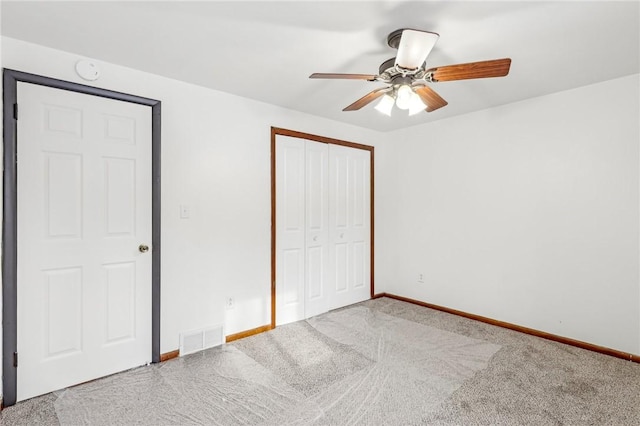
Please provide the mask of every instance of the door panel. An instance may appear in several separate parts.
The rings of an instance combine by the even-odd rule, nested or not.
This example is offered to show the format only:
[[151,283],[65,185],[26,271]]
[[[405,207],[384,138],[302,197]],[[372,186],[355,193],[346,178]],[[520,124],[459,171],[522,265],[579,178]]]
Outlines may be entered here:
[[321,233],[326,227],[326,214],[324,210],[327,206],[326,194],[327,188],[325,184],[327,173],[325,169],[327,165],[326,145],[322,144],[318,146],[311,145],[313,142],[307,142],[306,153],[306,193],[305,193],[307,204],[307,230],[312,232],[316,231]]
[[367,285],[366,279],[368,275],[367,272],[367,265],[365,259],[367,258],[366,253],[366,245],[364,241],[355,241],[352,246],[353,252],[353,279],[354,279],[353,283],[354,289],[359,289]]
[[117,236],[135,236],[136,175],[136,164],[135,160],[124,158],[103,158],[103,168],[105,171],[105,198],[106,236],[114,237]]
[[370,155],[368,151],[330,144],[329,151],[330,200],[329,221],[329,246],[331,262],[329,266],[334,282],[329,297],[331,309],[359,302],[370,298],[370,214]]
[[103,116],[105,130],[104,137],[106,141],[114,143],[123,143],[131,145],[135,145],[136,141],[136,130],[135,132],[136,123],[135,119],[129,117],[106,115]]
[[82,109],[59,105],[49,104],[42,104],[44,115],[45,124],[42,132],[49,134],[47,135],[51,138],[62,137],[65,139],[71,138],[79,140],[82,136],[83,118]]
[[26,83],[18,83],[18,100],[20,115],[18,122],[17,163],[18,198],[17,344],[20,361],[17,373],[17,399],[21,400],[151,362],[151,253],[139,253],[138,244],[151,244],[151,108],[124,102]]
[[54,238],[81,238],[82,220],[82,156],[75,154],[66,154],[43,152],[45,164],[45,206],[46,235],[49,239]]
[[336,152],[336,147],[331,147],[330,175],[333,180],[331,182],[331,202],[335,209],[331,211],[332,217],[334,218],[333,229],[346,229],[349,221],[348,217],[349,213],[348,197],[349,191],[349,157],[339,150]]
[[322,297],[324,293],[323,283],[325,258],[322,247],[311,247],[307,249],[307,266],[308,276],[307,297],[308,301],[314,301]]
[[305,180],[306,218],[305,246],[306,250],[306,267],[305,318],[309,318],[327,311],[328,305],[325,288],[327,276],[328,260],[328,144],[306,140],[301,142],[305,144],[306,160]]
[[282,291],[283,295],[282,300],[283,309],[295,309],[297,313],[298,306],[302,306],[303,297],[300,283],[304,280],[303,250],[294,248],[295,249],[286,249],[282,251],[283,258],[282,271]]
[[353,173],[353,191],[352,195],[353,209],[353,226],[357,229],[362,229],[368,225],[369,200],[368,186],[366,182],[370,180],[368,173],[369,160],[364,158],[364,156],[356,156],[354,155],[352,159]]
[[305,162],[305,147],[294,139],[288,138],[278,139],[276,141],[276,192],[277,196],[276,213],[277,234],[276,239],[277,254],[276,259],[276,326],[299,320],[304,318],[304,282],[305,272],[304,268],[305,260],[304,246],[305,242],[305,188],[304,184]]
[[82,271],[80,267],[43,271],[44,296],[45,312],[43,316],[43,324],[46,329],[45,340],[46,338],[44,360],[77,353],[82,350],[82,315],[83,309],[82,286]]
[[124,262],[112,264],[103,265],[104,288],[106,304],[106,314],[107,332],[105,338],[104,344],[109,344],[135,338],[135,329],[136,307],[135,299],[136,289],[136,267],[134,262]]
[[353,172],[352,178],[353,184],[350,200],[353,206],[352,227],[351,237],[352,251],[353,289],[358,296],[353,297],[369,299],[370,295],[370,190],[369,184],[370,180],[369,172],[370,164],[369,155],[362,155],[364,151],[351,152],[351,156]]
[[[334,269],[335,294],[333,297],[335,301],[336,295],[348,292],[349,278],[348,274],[349,272],[349,254],[348,250],[349,248],[347,243],[334,243],[332,247],[334,251]],[[334,302],[333,308],[337,307]]]
[[[328,261],[328,194],[328,148],[326,144],[283,136],[276,138],[276,325],[280,325],[314,316],[328,309],[325,286]],[[291,258],[293,250],[296,254],[295,260]],[[295,300],[291,299],[292,294],[296,295]]]

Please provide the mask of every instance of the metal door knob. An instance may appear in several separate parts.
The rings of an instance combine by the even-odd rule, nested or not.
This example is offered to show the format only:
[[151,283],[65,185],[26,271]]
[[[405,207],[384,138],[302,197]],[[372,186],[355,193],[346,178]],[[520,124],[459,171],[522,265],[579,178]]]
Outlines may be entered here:
[[149,249],[148,245],[142,244],[138,246],[140,247],[138,248],[141,253],[146,253]]
[[316,236],[314,236],[313,239],[314,242],[317,241],[318,237]]

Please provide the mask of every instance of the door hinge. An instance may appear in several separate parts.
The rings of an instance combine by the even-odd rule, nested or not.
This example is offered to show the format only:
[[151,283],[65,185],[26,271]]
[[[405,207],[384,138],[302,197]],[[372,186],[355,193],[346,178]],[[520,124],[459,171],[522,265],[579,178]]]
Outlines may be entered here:
[[19,119],[18,118],[18,105],[16,102],[13,107],[13,115],[15,120]]
[[13,354],[13,366],[17,368],[18,366],[18,354],[19,353],[15,352]]

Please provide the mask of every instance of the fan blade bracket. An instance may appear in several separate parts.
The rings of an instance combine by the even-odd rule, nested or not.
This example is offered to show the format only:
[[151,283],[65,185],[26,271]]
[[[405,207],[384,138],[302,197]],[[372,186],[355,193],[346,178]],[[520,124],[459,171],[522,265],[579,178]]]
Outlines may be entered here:
[[433,72],[429,71],[427,71],[422,78],[425,82],[431,83],[435,83],[438,82],[434,80],[433,76]]

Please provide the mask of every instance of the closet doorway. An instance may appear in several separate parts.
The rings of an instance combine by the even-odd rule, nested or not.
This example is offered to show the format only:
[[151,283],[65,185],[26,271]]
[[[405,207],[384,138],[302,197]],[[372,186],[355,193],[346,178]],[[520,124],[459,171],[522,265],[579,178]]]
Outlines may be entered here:
[[369,299],[373,293],[373,147],[272,127],[272,314],[271,327],[312,317],[327,311]]

